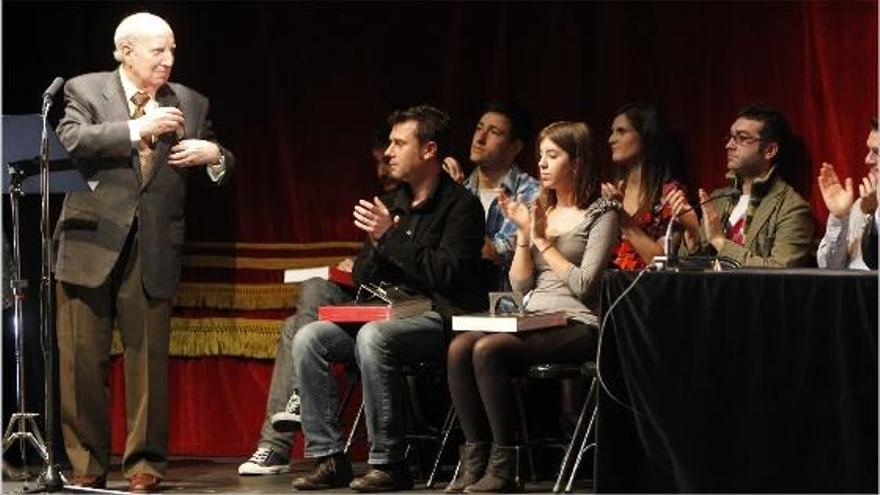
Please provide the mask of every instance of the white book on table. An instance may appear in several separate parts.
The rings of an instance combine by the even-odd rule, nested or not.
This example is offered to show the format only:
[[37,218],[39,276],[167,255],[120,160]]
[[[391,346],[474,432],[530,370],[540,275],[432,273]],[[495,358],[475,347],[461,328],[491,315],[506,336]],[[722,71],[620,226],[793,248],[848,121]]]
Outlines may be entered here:
[[329,278],[329,274],[330,266],[321,266],[321,267],[286,269],[284,272],[284,283],[298,283],[316,277],[325,279],[325,280]]
[[295,283],[299,283],[315,277],[333,281],[344,286],[353,286],[352,276],[351,272],[343,271],[336,267],[325,266],[320,267],[302,268],[286,269],[284,272],[284,284]]
[[481,313],[466,315],[453,315],[452,320],[452,330],[457,331],[515,332],[528,331],[567,325],[566,313],[562,311],[553,312],[532,312],[521,315],[498,316],[487,313]]

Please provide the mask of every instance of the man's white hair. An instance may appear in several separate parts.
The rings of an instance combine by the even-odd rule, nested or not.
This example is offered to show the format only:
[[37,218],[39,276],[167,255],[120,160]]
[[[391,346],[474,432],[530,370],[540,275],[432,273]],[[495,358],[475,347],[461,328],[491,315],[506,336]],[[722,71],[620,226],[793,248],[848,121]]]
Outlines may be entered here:
[[156,30],[160,27],[171,31],[171,28],[165,20],[158,16],[147,12],[140,12],[128,16],[120,22],[115,31],[114,40],[115,49],[113,53],[114,59],[119,62],[122,62],[122,52],[121,50],[123,43],[138,35]]

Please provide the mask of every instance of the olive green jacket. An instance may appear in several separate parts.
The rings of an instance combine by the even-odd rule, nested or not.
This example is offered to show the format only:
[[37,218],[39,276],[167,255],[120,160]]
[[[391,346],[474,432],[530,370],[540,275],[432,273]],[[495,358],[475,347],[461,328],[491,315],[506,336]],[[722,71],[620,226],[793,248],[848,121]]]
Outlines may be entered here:
[[[701,229],[700,245],[696,251],[690,253],[684,248],[685,254],[715,254],[735,260],[743,266],[762,267],[799,267],[808,265],[813,256],[812,241],[815,227],[809,205],[792,187],[779,177],[774,166],[765,177],[753,181],[745,228],[744,246],[727,240],[721,250],[716,252],[705,236],[705,231]],[[718,196],[713,202],[725,227],[738,198],[713,191],[712,196]],[[741,190],[739,178],[731,171],[727,176],[732,182],[733,188]]]

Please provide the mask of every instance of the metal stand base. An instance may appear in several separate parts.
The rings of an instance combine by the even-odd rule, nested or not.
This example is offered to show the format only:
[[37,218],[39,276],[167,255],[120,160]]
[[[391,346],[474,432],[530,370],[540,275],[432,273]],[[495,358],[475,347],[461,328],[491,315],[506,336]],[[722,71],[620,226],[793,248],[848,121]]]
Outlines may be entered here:
[[[28,443],[37,450],[44,462],[48,462],[49,458],[49,453],[35,420],[38,414],[34,413],[23,413],[14,413],[11,417],[3,438],[3,450],[4,454],[13,443],[17,441],[22,442],[22,451]],[[31,431],[27,430],[29,426]]]
[[48,485],[35,486],[31,487],[26,486],[21,493],[25,494],[30,493],[42,493],[63,491],[63,492],[86,493],[111,494],[116,495],[127,494],[131,493],[126,490],[115,490],[107,489],[82,487],[68,484],[66,481],[56,488],[52,488]]

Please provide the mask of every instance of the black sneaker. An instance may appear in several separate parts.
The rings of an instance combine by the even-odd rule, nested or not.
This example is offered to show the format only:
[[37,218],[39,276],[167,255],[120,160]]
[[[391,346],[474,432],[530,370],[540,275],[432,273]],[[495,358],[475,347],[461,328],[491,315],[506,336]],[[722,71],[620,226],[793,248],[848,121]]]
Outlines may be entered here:
[[353,490],[359,492],[387,492],[409,490],[413,488],[414,483],[408,467],[404,462],[399,464],[379,465],[371,466],[368,473],[360,477],[353,480],[348,486]]
[[352,469],[350,460],[346,454],[338,453],[319,459],[312,472],[304,476],[294,479],[291,486],[297,490],[320,490],[343,487],[347,486],[353,477]]
[[259,447],[253,454],[249,460],[239,466],[238,471],[239,475],[246,476],[275,474],[286,473],[290,471],[289,459],[269,448]]
[[277,412],[271,416],[271,422],[274,430],[280,432],[292,432],[301,428],[300,403],[300,397],[295,389],[288,401],[284,411]]

